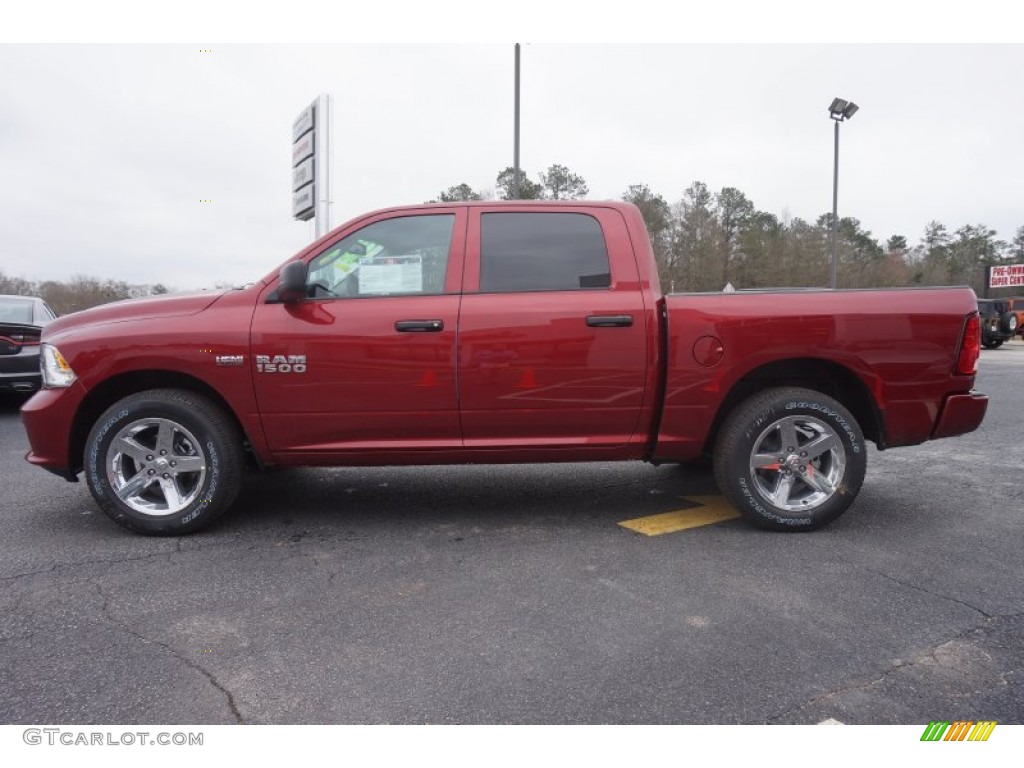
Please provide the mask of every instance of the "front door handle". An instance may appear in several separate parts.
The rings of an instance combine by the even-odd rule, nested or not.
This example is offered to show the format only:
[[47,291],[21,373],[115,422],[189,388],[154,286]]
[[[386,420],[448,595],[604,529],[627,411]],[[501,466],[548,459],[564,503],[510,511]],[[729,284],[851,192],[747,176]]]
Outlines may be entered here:
[[395,330],[399,332],[423,333],[430,332],[439,332],[444,330],[444,320],[400,320],[395,322]]
[[630,315],[593,315],[586,318],[586,324],[590,327],[632,327],[634,318]]

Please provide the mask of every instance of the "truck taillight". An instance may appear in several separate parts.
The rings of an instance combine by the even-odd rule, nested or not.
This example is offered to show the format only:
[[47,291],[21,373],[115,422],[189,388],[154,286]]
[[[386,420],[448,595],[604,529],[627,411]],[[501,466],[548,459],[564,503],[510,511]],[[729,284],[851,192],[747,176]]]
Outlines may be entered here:
[[977,371],[977,363],[980,355],[981,341],[981,325],[978,313],[973,313],[967,319],[956,364],[955,373],[961,375],[975,375]]

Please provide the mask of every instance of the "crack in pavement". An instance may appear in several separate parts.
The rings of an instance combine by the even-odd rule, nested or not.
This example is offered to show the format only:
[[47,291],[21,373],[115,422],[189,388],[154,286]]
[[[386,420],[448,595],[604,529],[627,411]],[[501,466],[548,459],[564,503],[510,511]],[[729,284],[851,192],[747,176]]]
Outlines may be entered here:
[[102,600],[101,614],[107,622],[146,644],[155,645],[165,650],[174,658],[204,676],[214,688],[225,696],[230,710],[237,724],[245,724],[245,720],[239,710],[233,694],[208,670],[174,650],[171,646],[158,640],[149,638],[134,630],[126,624],[111,615],[109,611],[109,601],[100,584],[95,583],[96,590]]
[[15,574],[10,576],[0,577],[0,582],[12,581],[23,578],[35,575],[53,572],[57,570],[60,565],[55,563],[49,568]]
[[[886,678],[904,668],[931,663],[941,665],[938,655],[944,648],[974,633],[991,634],[993,625],[1000,619],[1013,619],[1021,617],[1024,613],[990,615],[985,614],[986,618],[952,637],[934,646],[927,652],[910,661],[902,661],[884,670],[880,676],[865,682],[842,686],[819,694],[803,702],[790,707],[781,713],[766,719],[765,723],[774,724],[792,714],[813,706],[814,704],[850,691],[867,689],[884,681]],[[1000,674],[1004,684],[1006,676],[1016,674],[1015,669]]]
[[163,551],[134,557],[78,561],[66,563],[55,563],[48,568],[36,570],[0,577],[0,582],[9,582],[35,575],[52,573],[70,568],[93,565],[116,565],[131,562],[137,562],[162,557],[167,557],[169,562],[173,551]]
[[[196,553],[224,547],[245,551],[259,551],[280,549],[283,542],[276,541],[262,545],[252,543],[247,546],[242,546],[242,542],[228,542],[209,544],[205,546],[200,545],[183,549],[180,536],[173,550],[167,550],[138,556],[119,558],[75,561],[63,563],[56,563],[47,568],[29,571],[0,577],[0,583],[13,581],[31,576],[51,573],[84,566],[97,565],[116,565],[159,558],[166,558],[169,564],[175,554],[185,554]],[[289,545],[300,544],[300,541],[289,542]]]
[[938,593],[918,585],[903,581],[885,573],[863,566],[858,566],[866,571],[891,581],[899,585],[922,592],[929,595],[945,600],[960,604],[977,612],[987,618],[993,618],[996,616],[972,604],[951,596]]

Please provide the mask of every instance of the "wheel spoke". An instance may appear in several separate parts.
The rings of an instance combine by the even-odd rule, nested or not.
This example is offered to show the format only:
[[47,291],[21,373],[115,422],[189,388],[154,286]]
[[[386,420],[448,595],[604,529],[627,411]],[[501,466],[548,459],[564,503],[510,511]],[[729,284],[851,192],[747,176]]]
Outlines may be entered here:
[[816,471],[812,465],[808,465],[806,473],[800,476],[803,482],[815,490],[830,496],[835,492],[835,488],[825,475]]
[[796,426],[795,418],[787,418],[779,423],[780,437],[782,444],[780,450],[783,452],[794,449],[798,446]]
[[174,428],[172,424],[163,421],[159,423],[156,447],[157,452],[164,451],[167,456],[171,455],[173,451]]
[[793,476],[789,475],[784,475],[780,473],[778,482],[774,491],[771,497],[772,502],[778,506],[783,507],[788,503],[794,482]]
[[151,483],[153,478],[146,473],[145,469],[137,473],[131,478],[120,488],[116,490],[117,495],[121,500],[126,502],[139,494]]
[[752,455],[751,466],[754,469],[772,469],[776,470],[780,468],[779,457],[777,453],[760,453]]
[[175,478],[171,477],[165,478],[161,477],[159,481],[169,511],[176,510],[182,506],[181,497]]
[[119,436],[114,442],[113,446],[116,451],[133,459],[137,465],[143,465],[147,460],[147,456],[152,456],[152,451],[136,441],[134,437],[129,435]]
[[824,453],[839,446],[839,442],[836,436],[826,432],[801,448],[808,453],[807,459],[808,461],[816,459]]
[[179,473],[201,472],[205,467],[205,462],[201,457],[195,456],[177,456],[172,459],[176,463],[175,470]]

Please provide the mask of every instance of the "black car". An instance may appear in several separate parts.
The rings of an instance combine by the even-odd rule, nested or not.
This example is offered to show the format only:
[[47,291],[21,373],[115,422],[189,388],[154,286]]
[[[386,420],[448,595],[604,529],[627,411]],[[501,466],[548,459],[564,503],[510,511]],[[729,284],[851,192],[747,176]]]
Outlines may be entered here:
[[26,296],[0,295],[0,392],[33,392],[41,387],[39,352],[42,327],[57,316],[42,299]]
[[1018,320],[1016,315],[1010,308],[1009,302],[1004,300],[978,299],[978,306],[982,329],[982,343],[985,348],[995,348],[1014,337],[1018,329]]

